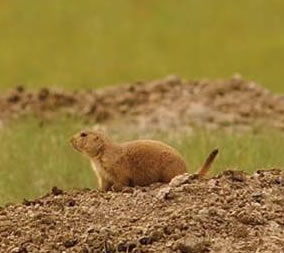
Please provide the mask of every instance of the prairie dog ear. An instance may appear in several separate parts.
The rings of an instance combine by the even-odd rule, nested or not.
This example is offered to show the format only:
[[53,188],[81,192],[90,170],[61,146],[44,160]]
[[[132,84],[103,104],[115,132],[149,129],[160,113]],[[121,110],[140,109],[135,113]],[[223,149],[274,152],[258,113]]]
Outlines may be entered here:
[[101,133],[105,135],[107,135],[107,128],[106,127],[99,124],[97,124],[93,126],[92,129],[93,130],[97,132]]

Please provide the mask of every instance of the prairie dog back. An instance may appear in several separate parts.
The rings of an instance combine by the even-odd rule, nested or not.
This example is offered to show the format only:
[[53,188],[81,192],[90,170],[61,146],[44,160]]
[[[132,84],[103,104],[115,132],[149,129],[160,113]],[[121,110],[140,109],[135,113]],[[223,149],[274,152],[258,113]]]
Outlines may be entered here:
[[172,147],[164,143],[159,141],[149,140],[139,140],[135,141],[132,141],[120,144],[125,151],[125,155],[124,159],[126,158],[128,166],[126,166],[130,168],[129,173],[132,179],[132,185],[147,185],[151,183],[158,182],[162,182],[166,183],[170,181],[173,177],[187,172],[187,167],[185,162],[181,155]]

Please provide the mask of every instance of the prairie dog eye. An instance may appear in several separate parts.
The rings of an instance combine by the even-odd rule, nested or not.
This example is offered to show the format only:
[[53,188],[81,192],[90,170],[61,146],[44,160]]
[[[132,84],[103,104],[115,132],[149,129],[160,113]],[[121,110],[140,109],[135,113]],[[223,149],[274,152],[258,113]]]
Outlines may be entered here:
[[80,137],[86,137],[87,135],[87,133],[83,132],[81,132],[80,135]]

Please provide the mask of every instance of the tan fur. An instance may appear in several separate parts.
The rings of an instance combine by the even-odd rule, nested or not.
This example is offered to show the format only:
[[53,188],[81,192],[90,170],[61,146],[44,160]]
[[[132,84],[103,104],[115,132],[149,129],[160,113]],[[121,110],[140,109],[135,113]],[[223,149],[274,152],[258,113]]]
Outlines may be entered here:
[[209,170],[211,166],[211,165],[215,159],[219,151],[217,150],[219,149],[214,149],[209,155],[206,160],[204,164],[201,167],[198,172],[198,174],[201,178],[202,177],[206,176],[206,173],[207,175]]
[[[103,132],[87,130],[74,135],[71,139],[72,146],[78,151],[86,155],[91,161],[92,166],[97,176],[99,185],[99,189],[105,191],[117,186],[136,186],[134,185],[145,186],[157,182],[161,182],[168,183],[173,177],[187,172],[186,163],[180,154],[173,148],[166,144],[159,141],[149,140],[139,140],[127,142],[120,144],[112,142]],[[207,162],[200,168],[201,176],[205,175],[216,155],[207,160]]]

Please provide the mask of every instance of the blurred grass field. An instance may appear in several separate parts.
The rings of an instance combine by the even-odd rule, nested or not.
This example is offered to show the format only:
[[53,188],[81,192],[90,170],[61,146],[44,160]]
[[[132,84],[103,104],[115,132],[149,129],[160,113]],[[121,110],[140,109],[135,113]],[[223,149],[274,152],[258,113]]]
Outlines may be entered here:
[[111,1],[87,0],[79,2],[75,0],[52,0],[48,1],[26,0],[3,0],[0,4],[0,90],[19,84],[34,88],[46,85],[60,86],[65,88],[94,87],[143,79],[151,79],[174,73],[190,79],[206,77],[210,78],[230,76],[239,71],[244,77],[255,80],[275,91],[283,92],[282,77],[282,67],[284,59],[284,2],[280,0],[251,0],[229,1],[224,0],[212,1],[181,0],[177,1],[169,0],[144,1],[134,0],[121,0]]
[[[51,0],[46,2],[34,0],[2,0],[0,4],[0,90],[4,90],[20,84],[33,88],[56,86],[68,89],[100,87],[144,79],[148,80],[174,73],[189,79],[226,77],[238,72],[248,79],[253,79],[270,89],[279,92],[283,92],[282,77],[282,67],[284,59],[284,2],[279,0],[202,1],[186,0],[175,1],[171,0],[142,1],[134,0],[101,1],[87,0],[79,2],[74,0]],[[95,187],[95,179],[88,161],[70,148],[68,142],[71,135],[86,125],[83,121],[72,119],[59,119],[40,127],[38,120],[30,118],[13,122],[7,127],[0,128],[0,205],[7,203],[36,197],[47,192],[55,185],[63,189],[90,187]],[[157,137],[175,146],[186,158],[192,171],[197,169],[212,148],[219,147],[221,152],[213,168],[213,174],[227,168],[237,168],[252,172],[257,169],[275,166],[284,168],[284,158],[282,154],[284,147],[284,138],[282,133],[269,130],[260,134],[224,135],[222,131],[212,134],[199,130],[195,135],[185,136],[181,139],[172,139],[170,134]],[[133,137],[128,134],[127,139]]]

